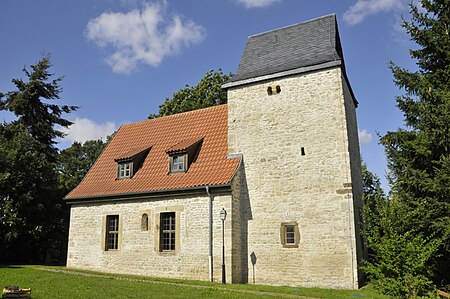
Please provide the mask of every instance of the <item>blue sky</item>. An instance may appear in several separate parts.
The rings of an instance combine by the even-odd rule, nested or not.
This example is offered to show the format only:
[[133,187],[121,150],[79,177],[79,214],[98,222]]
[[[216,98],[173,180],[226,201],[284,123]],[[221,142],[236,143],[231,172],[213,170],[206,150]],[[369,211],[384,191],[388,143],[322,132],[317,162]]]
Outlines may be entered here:
[[[395,97],[403,93],[394,85],[388,65],[390,60],[406,68],[415,68],[415,62],[410,59],[407,50],[414,46],[400,26],[402,15],[408,16],[407,1],[397,0],[194,0],[187,1],[87,0],[72,1],[63,0],[5,0],[0,2],[0,41],[0,92],[13,91],[12,78],[23,78],[22,68],[38,61],[43,53],[50,53],[53,65],[52,71],[58,76],[64,76],[61,104],[78,105],[79,109],[67,117],[76,123],[67,131],[68,135],[59,147],[69,146],[73,141],[103,138],[124,123],[145,120],[150,113],[157,113],[159,105],[174,92],[188,84],[195,85],[208,70],[221,68],[225,72],[236,72],[240,57],[248,36],[336,12],[349,81],[360,104],[357,111],[362,156],[369,168],[380,176],[386,187],[384,150],[378,143],[377,132],[382,135],[403,125],[403,116],[395,106]],[[0,112],[0,121],[8,121],[12,117],[5,112]]]

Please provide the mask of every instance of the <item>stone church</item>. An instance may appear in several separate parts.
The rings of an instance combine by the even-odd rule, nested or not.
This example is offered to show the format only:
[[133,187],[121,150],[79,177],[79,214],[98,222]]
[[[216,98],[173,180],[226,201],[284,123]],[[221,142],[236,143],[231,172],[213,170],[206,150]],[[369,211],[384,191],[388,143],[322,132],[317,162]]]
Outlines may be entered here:
[[333,14],[249,37],[236,74],[223,88],[227,90],[228,104],[173,115],[121,126],[81,183],[65,197],[71,207],[67,265],[72,268],[160,277],[277,285],[355,289],[362,283],[358,266],[364,252],[359,233],[362,202],[362,184],[358,134],[355,110],[357,103],[347,78],[337,25],[336,16]]

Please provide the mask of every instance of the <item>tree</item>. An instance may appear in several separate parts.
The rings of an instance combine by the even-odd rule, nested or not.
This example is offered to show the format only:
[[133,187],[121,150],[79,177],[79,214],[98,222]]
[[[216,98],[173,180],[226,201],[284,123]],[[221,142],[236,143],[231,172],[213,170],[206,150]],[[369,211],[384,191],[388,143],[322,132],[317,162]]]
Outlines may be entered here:
[[[19,118],[8,126],[14,127],[20,130],[26,130],[30,136],[46,148],[45,152],[52,159],[56,158],[57,151],[54,146],[56,137],[64,137],[64,133],[56,129],[55,126],[67,127],[73,123],[61,117],[62,113],[70,113],[78,108],[73,106],[50,104],[42,101],[44,100],[48,101],[60,99],[60,94],[62,90],[59,85],[63,78],[59,77],[55,79],[50,80],[53,75],[47,70],[51,67],[50,58],[48,54],[35,64],[31,66],[32,72],[29,72],[24,66],[23,71],[28,78],[28,82],[24,82],[22,79],[13,79],[12,81],[18,90],[7,92],[5,95],[0,92],[0,110],[7,110],[15,114]],[[6,100],[1,99],[6,96]]]
[[78,185],[100,155],[107,144],[101,140],[89,140],[84,143],[74,142],[71,147],[65,149],[60,153],[58,166],[59,176],[59,187],[67,193]]
[[378,177],[367,169],[365,162],[362,166],[363,192],[363,213],[364,225],[362,230],[363,238],[366,242],[370,256],[372,257],[373,253],[373,244],[378,244],[381,232],[381,227],[383,212],[387,203],[387,198],[382,188]]
[[0,124],[0,232],[0,244],[0,261],[41,262],[50,256],[51,251],[59,255],[64,251],[65,241],[65,225],[67,221],[61,216],[66,208],[58,189],[57,180],[56,163],[58,151],[55,147],[55,138],[65,136],[62,132],[56,129],[56,126],[67,127],[72,123],[62,117],[62,113],[69,113],[77,108],[73,106],[61,106],[54,104],[49,104],[48,101],[57,100],[61,91],[59,84],[62,78],[51,79],[53,75],[49,71],[51,65],[49,56],[45,56],[37,63],[31,66],[32,71],[23,70],[28,80],[16,79],[12,80],[18,90],[0,94],[0,109],[9,111],[15,114],[16,120],[9,123]]
[[231,72],[229,75],[224,74],[220,69],[217,71],[209,70],[197,85],[193,86],[186,85],[186,87],[174,93],[172,98],[166,98],[165,102],[160,107],[159,114],[150,114],[148,118],[150,119],[163,116],[199,109],[221,104],[225,104],[227,101],[227,96],[226,91],[222,89],[222,85],[228,81],[232,76]]
[[[373,267],[394,284],[410,279],[412,288],[408,291],[419,295],[425,293],[431,286],[431,280],[437,286],[450,283],[450,114],[450,2],[446,0],[420,0],[422,8],[418,8],[414,3],[410,4],[411,21],[403,21],[403,26],[419,48],[410,52],[411,57],[417,61],[418,71],[411,71],[398,66],[391,62],[390,67],[393,73],[395,84],[406,92],[403,96],[397,97],[397,106],[404,114],[406,128],[387,133],[381,140],[387,155],[391,188],[391,199],[386,212],[390,221],[389,230],[385,230],[383,242],[394,241],[399,238],[402,248],[411,249],[409,253],[417,263],[409,270],[402,268],[396,271],[379,265],[390,263],[399,265],[404,259],[401,251],[390,256],[380,253],[378,263]],[[417,250],[412,249],[417,245]]]
[[429,266],[428,261],[436,252],[441,242],[411,231],[404,232],[401,228],[403,220],[408,218],[403,212],[402,203],[396,200],[391,200],[384,194],[378,177],[369,171],[364,163],[362,168],[363,180],[363,199],[364,203],[363,214],[364,223],[363,234],[368,250],[368,258],[365,262],[363,269],[368,275],[375,287],[394,298],[415,298],[433,288],[432,282],[429,278],[432,270]]

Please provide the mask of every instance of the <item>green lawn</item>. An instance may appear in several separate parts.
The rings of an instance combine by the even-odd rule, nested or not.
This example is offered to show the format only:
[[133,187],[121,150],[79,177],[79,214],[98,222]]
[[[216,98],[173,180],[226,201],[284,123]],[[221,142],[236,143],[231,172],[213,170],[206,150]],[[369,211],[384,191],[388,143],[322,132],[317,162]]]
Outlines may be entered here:
[[[255,285],[224,285],[216,283],[197,281],[162,279],[136,276],[114,275],[85,271],[77,271],[61,267],[22,266],[0,267],[0,288],[9,285],[18,285],[22,288],[32,288],[32,299],[66,298],[73,299],[80,298],[163,298],[303,298],[339,298],[388,298],[377,294],[372,288],[368,287],[355,291],[342,291],[323,289],[311,289],[296,287],[279,287]],[[51,272],[45,269],[53,271],[64,271],[64,273],[58,272]]]

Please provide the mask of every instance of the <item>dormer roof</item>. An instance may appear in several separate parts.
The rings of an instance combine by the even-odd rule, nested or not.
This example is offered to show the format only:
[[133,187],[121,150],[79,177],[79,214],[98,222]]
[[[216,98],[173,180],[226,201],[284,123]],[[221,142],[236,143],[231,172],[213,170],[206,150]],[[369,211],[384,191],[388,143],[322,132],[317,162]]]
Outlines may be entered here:
[[194,138],[186,139],[172,146],[168,149],[166,151],[167,154],[170,154],[178,152],[186,151],[190,148],[197,145],[198,144],[203,140],[203,137],[198,137]]
[[[118,130],[101,155],[80,184],[65,197],[69,200],[104,198],[126,195],[142,194],[160,191],[174,190],[204,186],[220,186],[229,185],[240,163],[240,158],[227,158],[227,143],[228,119],[227,105],[222,105],[125,125]],[[195,159],[186,172],[171,176],[168,170],[168,150],[184,150],[202,141]],[[140,168],[129,180],[117,180],[117,163],[149,149],[151,147]]]
[[228,83],[224,84],[225,88],[247,83],[246,80],[257,81],[259,78],[263,80],[270,78],[298,72],[303,72],[315,67],[329,67],[343,64],[343,56],[337,27],[337,23],[335,14],[330,14],[322,17],[266,32],[254,35],[249,37],[240,61],[236,75],[232,77]]
[[117,162],[131,160],[135,157],[145,152],[145,151],[149,151],[151,148],[151,146],[143,146],[145,147],[140,147],[132,149],[120,155],[114,159]]

